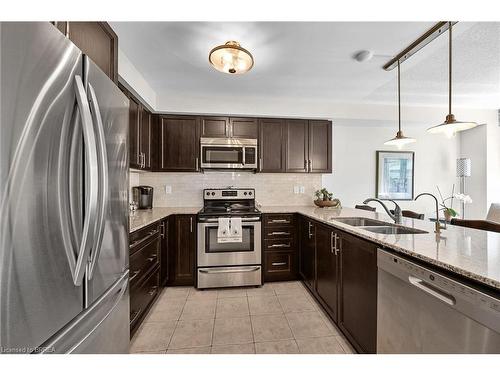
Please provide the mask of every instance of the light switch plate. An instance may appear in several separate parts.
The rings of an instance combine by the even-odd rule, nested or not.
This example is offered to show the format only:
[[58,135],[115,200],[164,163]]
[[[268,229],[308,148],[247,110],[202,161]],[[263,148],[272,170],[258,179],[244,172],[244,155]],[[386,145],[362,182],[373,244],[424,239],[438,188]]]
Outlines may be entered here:
[[172,192],[172,187],[169,185],[165,185],[165,193],[167,194],[171,194]]
[[300,187],[298,186],[294,186],[294,190],[293,188],[294,194],[299,194],[300,192]]
[[305,189],[304,186],[300,186],[300,190],[299,188],[300,194],[304,194],[305,193]]

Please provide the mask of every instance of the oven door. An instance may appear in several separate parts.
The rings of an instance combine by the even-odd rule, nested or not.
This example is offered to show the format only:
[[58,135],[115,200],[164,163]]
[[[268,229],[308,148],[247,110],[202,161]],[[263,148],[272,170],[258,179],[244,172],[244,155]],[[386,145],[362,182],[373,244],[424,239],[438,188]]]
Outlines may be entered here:
[[201,158],[201,168],[230,169],[240,169],[245,168],[244,164],[245,154],[245,148],[240,145],[220,144],[216,145],[212,144],[208,145],[202,143],[200,152]]
[[253,265],[261,264],[261,221],[242,221],[242,242],[226,243],[218,243],[217,239],[218,221],[214,222],[198,222],[198,267],[230,266]]

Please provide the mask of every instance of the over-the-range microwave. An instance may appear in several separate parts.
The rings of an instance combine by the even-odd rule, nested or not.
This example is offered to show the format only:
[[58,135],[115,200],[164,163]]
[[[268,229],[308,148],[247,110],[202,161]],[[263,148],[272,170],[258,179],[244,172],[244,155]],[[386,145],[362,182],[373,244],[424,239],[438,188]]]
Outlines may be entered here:
[[200,147],[201,169],[240,169],[257,170],[257,139],[216,138],[200,138]]

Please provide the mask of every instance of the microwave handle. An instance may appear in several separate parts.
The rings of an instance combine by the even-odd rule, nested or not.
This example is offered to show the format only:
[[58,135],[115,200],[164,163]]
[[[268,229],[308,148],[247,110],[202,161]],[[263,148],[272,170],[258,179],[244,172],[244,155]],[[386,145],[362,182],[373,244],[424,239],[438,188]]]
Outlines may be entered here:
[[247,147],[243,146],[242,164],[242,166],[245,166],[246,162],[246,148]]

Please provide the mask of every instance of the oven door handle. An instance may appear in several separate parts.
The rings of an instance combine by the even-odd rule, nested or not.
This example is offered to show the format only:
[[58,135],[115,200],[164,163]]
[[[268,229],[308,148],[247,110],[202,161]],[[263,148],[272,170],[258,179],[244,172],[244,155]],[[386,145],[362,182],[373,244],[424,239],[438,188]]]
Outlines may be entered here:
[[[215,218],[201,218],[200,217],[199,222],[206,223],[204,222],[211,223],[217,223],[219,219]],[[247,218],[242,218],[242,222],[258,222],[260,221],[260,217],[245,217]]]
[[260,266],[254,266],[256,267],[244,268],[238,268],[224,269],[214,270],[200,269],[199,272],[207,274],[216,274],[235,273],[254,272],[260,270]]

